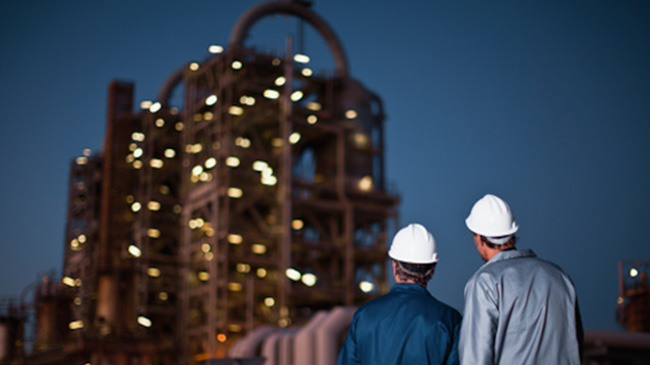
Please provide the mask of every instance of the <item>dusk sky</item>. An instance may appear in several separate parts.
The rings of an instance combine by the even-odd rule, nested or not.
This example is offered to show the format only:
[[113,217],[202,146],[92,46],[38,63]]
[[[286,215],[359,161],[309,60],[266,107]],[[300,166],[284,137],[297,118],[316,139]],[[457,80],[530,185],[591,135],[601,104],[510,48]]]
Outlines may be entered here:
[[[312,8],[334,28],[347,54],[350,75],[383,98],[386,115],[386,169],[389,186],[400,195],[400,226],[417,221],[430,229],[438,242],[440,261],[429,288],[435,296],[462,311],[464,284],[482,263],[464,223],[473,203],[487,193],[494,193],[509,202],[521,227],[519,248],[532,248],[539,256],[561,265],[575,281],[586,329],[621,330],[615,321],[619,260],[650,260],[650,246],[643,238],[650,223],[650,2],[646,0],[590,1],[457,1],[315,0]],[[37,1],[0,1],[0,107],[2,111],[0,203],[0,296],[17,296],[43,273],[54,269],[57,278],[61,277],[70,162],[88,148],[99,153],[104,138],[108,83],[115,79],[135,82],[135,106],[142,100],[154,100],[166,78],[189,61],[206,61],[210,44],[228,46],[231,31],[242,13],[261,1]],[[283,50],[287,30],[299,39],[295,17],[273,15],[254,26],[246,43],[264,51]],[[302,42],[316,72],[333,70],[333,60],[318,33],[308,26]]]

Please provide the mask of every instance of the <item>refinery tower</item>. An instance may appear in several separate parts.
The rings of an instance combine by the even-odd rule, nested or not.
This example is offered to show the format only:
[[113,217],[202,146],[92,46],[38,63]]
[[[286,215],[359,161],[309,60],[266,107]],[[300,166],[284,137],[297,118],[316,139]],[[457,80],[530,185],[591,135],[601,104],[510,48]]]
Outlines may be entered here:
[[[387,189],[384,173],[384,113],[381,99],[350,76],[342,45],[333,30],[303,2],[281,1],[258,4],[239,18],[226,48],[213,47],[214,55],[203,62],[185,64],[164,82],[158,97],[143,109],[134,112],[133,84],[114,81],[109,87],[106,136],[101,154],[85,154],[72,162],[63,278],[58,287],[38,295],[36,334],[32,351],[21,355],[31,363],[126,364],[206,364],[225,355],[236,341],[260,326],[295,327],[306,323],[317,311],[363,303],[387,291],[386,259],[387,243],[398,219],[398,197]],[[296,51],[294,37],[286,36],[286,49],[276,54],[260,52],[243,44],[248,31],[259,20],[272,14],[284,14],[306,23],[319,33],[334,59],[334,69],[320,73],[309,68],[309,55]],[[183,95],[180,105],[172,106],[172,95]]]

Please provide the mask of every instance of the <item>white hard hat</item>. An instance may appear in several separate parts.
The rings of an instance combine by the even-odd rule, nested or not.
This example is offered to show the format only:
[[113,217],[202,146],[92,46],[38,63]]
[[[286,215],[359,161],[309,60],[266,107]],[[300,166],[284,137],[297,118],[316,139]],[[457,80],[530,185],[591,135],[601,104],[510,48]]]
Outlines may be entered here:
[[436,244],[433,236],[426,228],[419,224],[411,224],[403,228],[397,233],[393,239],[391,247],[388,253],[389,257],[402,262],[422,264],[434,263],[438,261],[438,255],[436,249]]
[[475,203],[471,210],[470,214],[465,221],[469,230],[477,234],[487,237],[499,237],[508,236],[514,234],[519,228],[513,216],[508,204],[497,196],[491,194],[487,194]]

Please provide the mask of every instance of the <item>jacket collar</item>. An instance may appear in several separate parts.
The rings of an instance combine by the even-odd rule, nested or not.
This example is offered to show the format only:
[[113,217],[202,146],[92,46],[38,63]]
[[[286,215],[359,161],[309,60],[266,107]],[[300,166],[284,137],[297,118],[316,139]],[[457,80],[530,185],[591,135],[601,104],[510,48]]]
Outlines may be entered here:
[[497,254],[490,260],[485,264],[488,264],[500,261],[519,258],[532,257],[537,257],[535,253],[530,249],[516,250],[518,249],[511,249],[513,250],[502,251]]

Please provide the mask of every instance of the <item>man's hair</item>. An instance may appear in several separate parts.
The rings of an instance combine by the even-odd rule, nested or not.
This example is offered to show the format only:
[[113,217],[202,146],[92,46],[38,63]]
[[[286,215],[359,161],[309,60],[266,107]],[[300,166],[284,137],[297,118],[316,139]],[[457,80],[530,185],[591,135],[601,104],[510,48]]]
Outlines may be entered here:
[[436,263],[423,264],[411,263],[404,262],[397,260],[393,260],[396,264],[396,276],[402,280],[410,280],[416,283],[421,285],[426,286],[428,281],[430,280],[434,273],[436,265]]
[[[518,242],[518,237],[514,235],[511,235],[509,240],[502,244],[496,244],[490,241],[488,237],[481,235],[480,237],[482,242],[486,244],[489,248],[494,249],[503,250],[508,249],[512,249],[515,247],[517,240]],[[508,236],[503,236],[501,237],[494,237],[497,238],[503,238]]]

